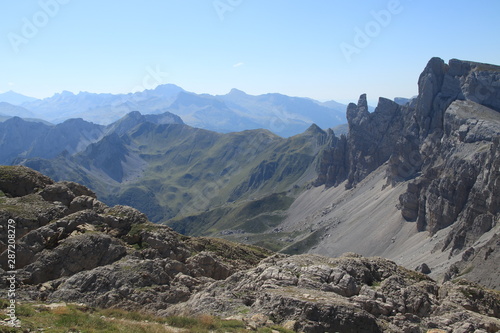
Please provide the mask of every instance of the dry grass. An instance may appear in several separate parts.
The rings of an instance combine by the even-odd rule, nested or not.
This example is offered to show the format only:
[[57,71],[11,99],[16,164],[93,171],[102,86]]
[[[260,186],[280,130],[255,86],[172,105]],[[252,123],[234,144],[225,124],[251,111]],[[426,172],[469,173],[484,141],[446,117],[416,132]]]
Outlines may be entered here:
[[[225,320],[209,315],[201,315],[197,317],[185,317],[181,316],[165,317],[158,317],[148,314],[118,309],[96,309],[72,304],[55,306],[28,303],[18,304],[17,315],[21,322],[21,328],[13,328],[5,326],[0,326],[0,333],[13,332],[41,331],[49,333],[78,332],[93,332],[112,333],[116,332],[141,333],[239,333],[247,332],[246,323],[236,320]],[[5,309],[8,303],[6,300],[0,299],[0,315],[5,314]],[[271,329],[264,326],[257,331],[261,333],[270,333]],[[281,327],[273,327],[272,329],[285,332]]]

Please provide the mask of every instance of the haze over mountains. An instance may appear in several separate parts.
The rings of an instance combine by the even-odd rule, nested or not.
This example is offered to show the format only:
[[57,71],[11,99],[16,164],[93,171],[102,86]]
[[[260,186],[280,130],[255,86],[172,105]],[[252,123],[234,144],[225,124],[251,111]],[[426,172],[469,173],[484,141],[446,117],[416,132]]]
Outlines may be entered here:
[[286,137],[301,133],[314,123],[325,129],[345,123],[345,105],[333,101],[322,103],[306,98],[291,97],[279,94],[269,94],[253,96],[236,89],[231,90],[227,95],[212,96],[207,94],[196,94],[188,92],[173,84],[165,84],[150,90],[126,94],[101,94],[82,92],[76,94],[66,91],[42,100],[33,99],[11,92],[0,94],[0,100],[17,106],[0,105],[0,115],[5,115],[44,119],[52,123],[59,123],[72,118],[79,118],[102,125],[108,125],[132,111],[139,111],[143,114],[156,114],[171,112],[181,117],[185,123],[191,126],[223,133],[262,128],[267,129],[278,135]]

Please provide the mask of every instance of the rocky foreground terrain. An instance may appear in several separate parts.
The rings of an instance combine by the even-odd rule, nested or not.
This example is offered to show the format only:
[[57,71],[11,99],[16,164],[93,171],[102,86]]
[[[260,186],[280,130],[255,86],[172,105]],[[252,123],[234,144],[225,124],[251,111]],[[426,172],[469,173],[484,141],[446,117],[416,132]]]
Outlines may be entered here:
[[160,316],[209,314],[246,320],[251,328],[277,323],[295,331],[314,332],[497,332],[500,328],[500,293],[459,278],[439,284],[424,274],[401,267],[386,259],[375,257],[365,258],[351,252],[335,259],[309,254],[290,256],[272,253],[261,248],[210,238],[194,238],[181,235],[164,226],[151,224],[141,212],[126,206],[109,207],[98,200],[88,188],[72,182],[57,182],[29,168],[17,166],[0,167],[0,226],[2,232],[0,261],[2,265],[1,298],[7,298],[7,224],[9,219],[16,221],[16,272],[18,301],[57,302],[76,302],[103,308],[115,307],[150,312]]

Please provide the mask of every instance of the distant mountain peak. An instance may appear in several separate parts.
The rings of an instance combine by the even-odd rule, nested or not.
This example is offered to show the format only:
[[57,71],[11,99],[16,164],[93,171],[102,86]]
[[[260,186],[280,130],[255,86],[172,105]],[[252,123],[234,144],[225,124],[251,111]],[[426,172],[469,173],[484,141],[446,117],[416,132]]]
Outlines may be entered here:
[[[302,133],[314,122],[321,128],[329,128],[345,122],[345,105],[336,105],[332,107],[325,107],[310,99],[297,97],[291,97],[280,94],[251,95],[241,90],[234,88],[225,95],[198,94],[187,91],[173,83],[159,85],[153,89],[149,89],[131,94],[112,94],[81,92],[77,94],[67,91],[63,91],[45,99],[23,104],[25,108],[34,114],[29,117],[44,118],[56,124],[70,118],[82,118],[97,124],[108,126],[119,120],[124,116],[133,111],[140,110],[142,115],[156,115],[162,112],[167,111],[179,115],[182,119],[171,115],[154,118],[148,117],[148,121],[171,123],[184,123],[188,125],[224,133],[259,128],[266,128],[281,136],[287,137]],[[141,120],[140,114],[129,114],[129,121],[133,123]],[[9,114],[0,110],[1,114]]]
[[309,126],[309,127],[306,131],[306,133],[314,134],[318,133],[325,134],[326,132],[322,130],[319,126],[313,123],[313,124]]
[[142,114],[138,111],[132,111],[128,113],[125,117],[128,117],[138,119],[142,117]]
[[55,93],[54,96],[55,97],[68,97],[77,96],[74,93],[66,90],[63,90],[63,91],[59,93]]
[[248,95],[245,92],[235,88],[234,88],[227,94],[230,95]]
[[172,84],[168,83],[170,84],[166,84],[158,85],[156,88],[152,89],[156,92],[165,93],[169,93],[169,94],[173,93],[182,92],[186,91],[182,88],[174,84]]
[[14,105],[20,105],[26,102],[30,102],[38,99],[20,94],[11,90],[10,90],[4,93],[0,93],[0,102],[5,102]]

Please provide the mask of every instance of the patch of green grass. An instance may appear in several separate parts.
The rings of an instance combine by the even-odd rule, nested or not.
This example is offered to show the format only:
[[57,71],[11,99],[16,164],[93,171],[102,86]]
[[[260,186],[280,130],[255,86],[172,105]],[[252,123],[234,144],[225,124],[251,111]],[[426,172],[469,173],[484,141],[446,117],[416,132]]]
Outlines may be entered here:
[[243,314],[248,314],[250,312],[250,308],[246,306],[243,306],[239,308],[238,307],[237,312],[240,314],[245,315]]
[[[202,315],[194,317],[179,316],[165,317],[159,317],[149,314],[119,309],[96,309],[72,304],[49,308],[42,305],[31,303],[18,303],[16,313],[21,322],[21,328],[13,328],[0,326],[0,333],[45,331],[53,333],[74,332],[89,332],[116,333],[120,332],[137,333],[172,333],[172,327],[183,329],[188,333],[240,333],[247,332],[245,323],[238,320],[224,320],[220,318],[208,315]],[[284,333],[292,333],[278,326],[258,328],[257,332],[264,333],[271,333],[271,329]],[[4,311],[9,303],[7,299],[0,299],[0,311]]]
[[463,276],[471,272],[472,272],[472,271],[474,268],[474,266],[468,266],[466,269],[459,273],[461,274],[457,275],[460,277],[461,276]]
[[143,223],[141,224],[135,224],[133,225],[128,233],[128,235],[133,237],[138,235],[143,231],[153,231],[157,229],[158,228],[155,224],[151,223]]
[[220,329],[225,330],[230,330],[228,331],[239,329],[245,329],[245,325],[242,321],[234,320],[224,320],[220,322]]
[[281,250],[282,253],[293,255],[305,253],[314,246],[319,243],[320,239],[325,234],[324,227],[315,231],[303,239]]
[[199,321],[197,319],[188,317],[180,316],[173,316],[166,319],[167,324],[174,327],[181,328],[192,328],[198,325],[199,325]]
[[20,215],[24,217],[30,213],[25,207],[18,205],[7,205],[3,204],[5,202],[0,201],[0,205],[1,203],[0,209],[2,209],[16,216]]
[[110,309],[104,309],[99,311],[100,314],[106,317],[114,318],[131,320],[136,321],[145,321],[161,323],[167,323],[167,318],[162,318],[156,317],[152,315],[138,312],[130,311],[123,310],[123,309],[112,308]]
[[257,199],[245,201],[238,201],[228,205],[190,216],[176,218],[165,223],[176,231],[183,234],[193,236],[208,236],[221,237],[220,232],[224,230],[242,230],[248,233],[257,233],[261,235],[267,231],[279,225],[285,217],[285,213],[295,199],[288,196],[284,193],[273,193],[273,194]]
[[118,328],[109,321],[102,318],[92,314],[79,312],[75,311],[71,311],[70,313],[66,313],[60,314],[54,322],[54,326],[65,329],[70,330],[87,330],[94,329],[98,328],[99,331],[106,331]]
[[35,309],[31,306],[27,304],[17,304],[16,311],[16,315],[19,317],[32,317],[36,315],[36,313]]
[[277,242],[270,240],[263,240],[255,243],[255,245],[257,245],[275,252],[281,251],[283,247],[283,243],[281,242]]
[[206,251],[210,251],[223,258],[250,265],[255,265],[263,259],[273,254],[272,252],[257,246],[241,244],[236,243],[223,239],[207,237],[200,237],[198,238],[191,238],[185,241],[199,252]]
[[[21,328],[0,328],[0,332],[14,332],[37,331],[42,330],[46,332],[60,333],[67,332],[101,332],[112,333],[116,332],[145,333],[151,332],[156,333],[163,333],[172,332],[164,325],[169,322],[168,318],[159,318],[151,315],[115,309],[100,310],[87,308],[83,309],[72,305],[50,308],[40,307],[33,304],[19,304],[16,309],[16,313],[21,322]],[[215,327],[213,323],[217,323],[221,320],[212,319],[208,320],[201,317],[199,318],[173,319],[170,326],[190,328],[189,332],[207,332]]]
[[16,178],[17,173],[18,174],[21,169],[18,168],[20,167],[12,166],[0,166],[0,180],[4,180],[4,181],[17,179]]

